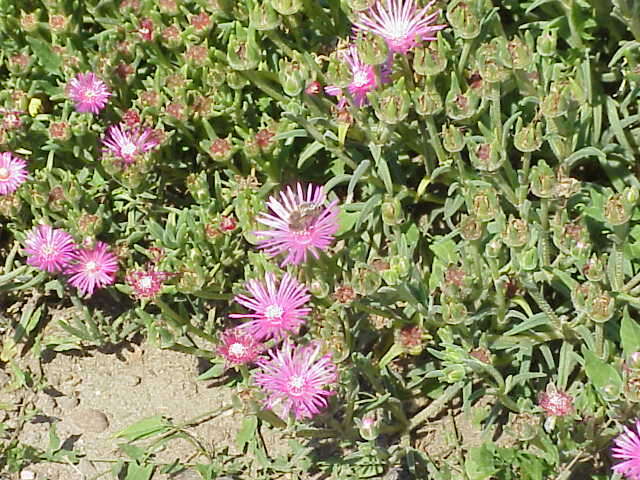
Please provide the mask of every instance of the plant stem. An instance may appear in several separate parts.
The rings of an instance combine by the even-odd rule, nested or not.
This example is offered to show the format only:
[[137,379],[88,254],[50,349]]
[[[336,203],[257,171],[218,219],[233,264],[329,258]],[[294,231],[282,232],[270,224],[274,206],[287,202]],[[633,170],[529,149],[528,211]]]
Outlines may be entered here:
[[449,386],[441,396],[424,409],[416,414],[409,422],[409,430],[412,431],[429,419],[437,416],[446,405],[450,401],[462,390],[463,384],[460,382],[453,385]]

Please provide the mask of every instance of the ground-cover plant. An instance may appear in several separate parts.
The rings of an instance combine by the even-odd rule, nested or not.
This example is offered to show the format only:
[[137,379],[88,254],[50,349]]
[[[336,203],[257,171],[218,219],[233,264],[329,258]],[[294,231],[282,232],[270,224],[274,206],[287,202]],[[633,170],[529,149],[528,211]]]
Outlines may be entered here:
[[[640,339],[640,224],[638,168],[640,135],[640,3],[636,0],[552,0],[527,2],[475,0],[422,3],[411,0],[255,0],[244,2],[221,0],[50,0],[17,2],[0,0],[2,57],[0,185],[2,341],[0,360],[15,381],[24,357],[92,348],[140,339],[210,361],[201,381],[217,378],[239,392],[232,407],[246,415],[236,441],[249,456],[214,455],[194,443],[211,462],[196,467],[204,479],[232,473],[256,479],[298,474],[320,478],[549,479],[640,477],[637,415]],[[131,458],[112,470],[125,478],[146,478],[181,468],[154,464],[152,452],[130,443],[122,447]],[[16,470],[29,460],[58,461],[59,447],[39,455],[16,443],[13,424],[1,447],[0,465]],[[158,416],[119,433],[128,443],[185,434],[186,429]],[[282,430],[291,440],[290,456],[272,458],[260,432],[267,427]],[[432,433],[449,418],[455,423],[451,439]],[[53,323],[66,333],[50,334]]]

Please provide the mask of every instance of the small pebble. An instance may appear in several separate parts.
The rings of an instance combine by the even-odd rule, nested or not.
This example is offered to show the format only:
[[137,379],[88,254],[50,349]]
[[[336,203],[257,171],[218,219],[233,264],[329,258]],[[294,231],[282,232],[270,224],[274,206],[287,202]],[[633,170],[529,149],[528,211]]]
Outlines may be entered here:
[[105,414],[95,409],[76,409],[71,413],[70,418],[75,426],[84,432],[99,433],[105,431],[109,426],[109,422]]
[[20,474],[20,479],[23,480],[31,480],[35,479],[35,474],[33,471],[27,470],[22,470]]
[[120,380],[124,385],[129,386],[135,386],[141,383],[141,379],[139,376],[133,375],[121,375]]

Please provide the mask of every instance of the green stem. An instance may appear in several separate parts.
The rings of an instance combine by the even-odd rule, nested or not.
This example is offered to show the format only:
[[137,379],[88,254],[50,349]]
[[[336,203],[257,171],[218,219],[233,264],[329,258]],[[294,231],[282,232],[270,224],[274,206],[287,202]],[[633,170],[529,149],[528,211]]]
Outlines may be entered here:
[[595,354],[601,359],[604,351],[604,331],[603,324],[599,323],[595,323]]
[[522,166],[518,173],[518,179],[520,186],[518,189],[518,207],[521,207],[526,199],[528,193],[529,187],[528,179],[531,162],[531,152],[524,152],[522,158]]
[[[425,120],[430,139],[430,143],[434,149],[440,165],[446,165],[447,161],[447,155],[444,150],[441,143],[439,134],[434,120],[432,116],[427,116],[426,120]],[[424,138],[427,136],[423,134]],[[430,174],[429,170],[427,173]],[[425,140],[423,137],[423,141]]]
[[448,387],[442,395],[435,400],[427,407],[415,415],[409,422],[409,429],[410,431],[414,430],[424,422],[438,415],[442,410],[463,388],[463,384],[460,382]]

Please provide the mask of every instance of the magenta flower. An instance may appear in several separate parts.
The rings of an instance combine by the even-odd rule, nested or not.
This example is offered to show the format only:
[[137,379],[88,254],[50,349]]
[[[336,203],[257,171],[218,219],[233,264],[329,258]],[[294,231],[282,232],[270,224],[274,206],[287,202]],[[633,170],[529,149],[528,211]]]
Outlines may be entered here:
[[332,201],[326,208],[324,205],[326,198],[323,187],[309,184],[306,189],[299,183],[295,188],[288,187],[278,195],[272,195],[266,203],[273,213],[262,213],[258,215],[257,221],[271,228],[271,230],[256,231],[254,234],[265,238],[259,241],[258,248],[264,248],[267,254],[272,257],[282,253],[287,253],[280,266],[290,264],[299,264],[306,261],[308,251],[316,258],[320,258],[318,250],[326,250],[331,243],[338,228],[338,215],[337,200]]
[[113,284],[115,280],[115,273],[118,269],[118,259],[114,254],[108,251],[108,246],[105,242],[98,241],[94,247],[90,249],[83,249],[76,251],[71,264],[65,269],[65,273],[70,275],[69,282],[84,294],[91,296],[97,288],[101,288],[107,285]]
[[615,446],[611,449],[613,458],[625,460],[613,466],[613,471],[632,480],[640,480],[640,418],[635,423],[635,431],[625,426],[623,432],[614,441]]
[[67,94],[75,103],[76,112],[98,114],[106,105],[111,94],[106,84],[92,72],[86,73],[79,73],[70,81],[67,87]]
[[359,29],[369,31],[385,39],[390,51],[405,54],[420,41],[436,39],[435,35],[437,31],[442,30],[447,25],[433,25],[439,14],[440,10],[428,15],[427,13],[435,1],[430,2],[427,6],[419,10],[414,0],[379,0],[373,6],[364,12],[360,12],[357,20],[354,24],[355,30]]
[[251,363],[255,361],[261,351],[261,344],[253,337],[242,332],[238,328],[228,329],[220,335],[220,344],[216,350],[225,360],[227,366],[240,365]]
[[120,160],[126,165],[132,164],[144,154],[159,145],[159,141],[154,134],[153,129],[147,128],[143,129],[137,128],[127,128],[125,124],[121,123],[120,124],[111,126],[107,129],[105,138],[101,141],[105,146],[104,152],[109,152]]
[[27,175],[26,162],[12,154],[11,152],[0,152],[0,195],[7,195],[15,192],[20,185],[26,181]]
[[127,284],[132,288],[134,296],[139,299],[150,299],[156,297],[163,287],[164,282],[171,274],[151,268],[148,270],[138,270],[129,272],[125,277]]
[[230,318],[248,318],[252,320],[242,324],[239,328],[259,340],[267,339],[272,337],[281,338],[288,333],[296,333],[305,320],[304,318],[312,309],[303,306],[309,301],[310,297],[305,286],[301,284],[289,274],[284,274],[278,286],[275,277],[272,273],[266,273],[266,285],[257,280],[249,280],[245,287],[253,296],[237,295],[234,300],[252,312],[245,314],[231,314]]
[[269,352],[270,359],[257,360],[257,364],[261,369],[254,377],[256,384],[262,387],[268,395],[265,401],[265,408],[274,409],[283,416],[287,416],[292,411],[297,419],[311,418],[327,407],[327,398],[335,393],[324,388],[328,385],[337,381],[337,369],[329,354],[318,358],[320,344],[312,344],[301,347],[294,346],[290,341],[286,340],[280,348]]
[[27,264],[51,273],[57,273],[63,271],[68,264],[73,258],[76,247],[73,239],[70,234],[60,229],[53,229],[51,226],[43,224],[36,227],[28,234],[25,243],[25,252],[28,256],[27,260]]

